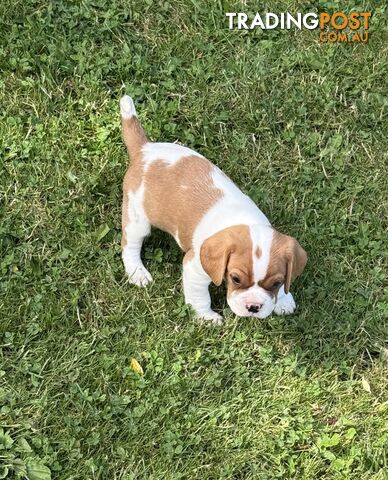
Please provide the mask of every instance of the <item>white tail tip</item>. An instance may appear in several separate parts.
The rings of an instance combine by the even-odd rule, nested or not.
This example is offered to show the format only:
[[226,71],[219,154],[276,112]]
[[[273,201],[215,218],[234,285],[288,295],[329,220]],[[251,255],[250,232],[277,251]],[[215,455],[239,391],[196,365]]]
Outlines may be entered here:
[[137,115],[135,107],[132,98],[127,95],[126,95],[121,98],[120,102],[120,106],[121,116],[124,119],[129,119],[134,116],[137,117]]

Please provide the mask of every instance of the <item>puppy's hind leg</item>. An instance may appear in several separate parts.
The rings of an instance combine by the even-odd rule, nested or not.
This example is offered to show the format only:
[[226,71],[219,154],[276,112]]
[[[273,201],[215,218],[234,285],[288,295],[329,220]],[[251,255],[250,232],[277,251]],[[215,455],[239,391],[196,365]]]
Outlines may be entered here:
[[152,276],[144,266],[141,259],[141,250],[144,238],[149,235],[151,227],[142,207],[141,202],[142,193],[141,188],[136,193],[125,192],[124,196],[122,218],[122,257],[129,282],[138,286],[145,286],[152,281]]

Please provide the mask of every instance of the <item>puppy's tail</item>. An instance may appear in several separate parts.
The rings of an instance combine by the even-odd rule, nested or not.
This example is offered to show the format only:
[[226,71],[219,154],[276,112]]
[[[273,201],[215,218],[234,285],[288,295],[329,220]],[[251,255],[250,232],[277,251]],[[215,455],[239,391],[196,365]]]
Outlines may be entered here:
[[139,155],[144,144],[148,141],[141,125],[138,119],[135,107],[132,98],[126,95],[120,99],[120,107],[122,123],[122,135],[130,157],[134,162]]

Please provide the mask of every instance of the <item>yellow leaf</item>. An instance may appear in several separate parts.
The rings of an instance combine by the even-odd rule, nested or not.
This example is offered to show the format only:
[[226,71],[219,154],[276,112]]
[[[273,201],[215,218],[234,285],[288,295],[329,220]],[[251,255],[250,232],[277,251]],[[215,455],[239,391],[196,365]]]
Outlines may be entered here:
[[364,378],[366,377],[362,377],[361,382],[362,380],[362,385],[363,389],[369,393],[371,393],[371,388],[369,382]]
[[134,372],[140,375],[143,375],[144,373],[142,366],[139,363],[135,358],[132,358],[131,360],[130,367]]

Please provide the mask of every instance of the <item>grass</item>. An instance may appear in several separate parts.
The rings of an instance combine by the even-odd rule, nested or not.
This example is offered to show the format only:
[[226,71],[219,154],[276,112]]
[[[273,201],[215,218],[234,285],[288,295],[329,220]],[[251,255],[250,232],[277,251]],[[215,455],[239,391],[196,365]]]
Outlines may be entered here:
[[[214,2],[181,0],[160,2],[11,0],[0,5],[1,123],[0,212],[0,478],[57,479],[338,479],[381,480],[387,477],[388,404],[387,399],[387,291],[384,287],[387,244],[386,222],[388,129],[387,120],[387,7],[382,2],[349,1],[346,8],[374,11],[368,45],[321,44],[316,31],[228,32],[226,11],[278,11],[343,10],[342,2],[322,1]],[[219,166],[258,203],[279,230],[296,236],[309,254],[308,268],[292,287],[299,306],[294,316],[261,320],[235,318],[227,309],[223,290],[214,290],[215,308],[223,310],[227,321],[221,330],[196,324],[182,300],[180,252],[171,237],[155,231],[145,246],[145,262],[156,281],[145,291],[127,285],[119,255],[121,187],[127,158],[120,136],[118,100],[124,92],[132,95],[150,139],[179,141],[199,151]],[[132,357],[141,364],[145,375],[138,374],[130,367]]]

